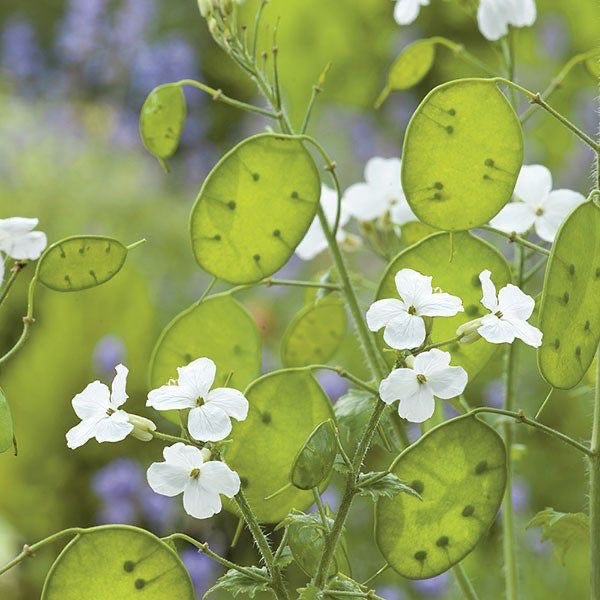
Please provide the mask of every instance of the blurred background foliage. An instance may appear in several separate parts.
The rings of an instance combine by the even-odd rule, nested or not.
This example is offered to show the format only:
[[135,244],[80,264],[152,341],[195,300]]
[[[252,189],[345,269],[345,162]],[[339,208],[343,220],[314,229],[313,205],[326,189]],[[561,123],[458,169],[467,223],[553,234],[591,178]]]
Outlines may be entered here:
[[[91,443],[75,453],[67,450],[63,433],[76,422],[69,400],[94,378],[110,381],[115,363],[126,361],[131,371],[128,390],[133,407],[144,413],[148,359],[162,326],[199,297],[209,280],[194,264],[187,233],[187,215],[203,179],[220,155],[241,139],[264,128],[265,123],[201,96],[197,89],[187,92],[190,110],[182,144],[168,175],[144,151],[137,134],[137,114],[146,95],[157,83],[195,77],[242,100],[253,100],[255,91],[210,39],[193,0],[164,2],[154,0],[11,0],[0,4],[0,216],[36,216],[51,241],[76,233],[109,234],[128,244],[144,236],[149,242],[131,253],[126,267],[112,282],[98,289],[68,296],[41,290],[36,299],[36,323],[28,346],[0,374],[0,382],[12,404],[20,452],[18,458],[5,454],[0,457],[0,564],[16,553],[19,547],[67,526],[112,522],[138,523],[160,534],[176,528],[209,540],[214,548],[250,562],[253,550],[245,534],[235,549],[227,550],[237,522],[227,514],[206,523],[186,520],[176,504],[153,494],[145,484],[144,467],[160,456],[160,446],[129,441],[116,445]],[[372,156],[400,156],[404,129],[417,103],[433,86],[453,78],[481,75],[442,49],[431,72],[415,91],[392,94],[378,113],[371,107],[384,83],[387,69],[402,47],[420,37],[441,35],[465,44],[470,51],[496,65],[499,58],[461,7],[461,1],[434,0],[412,27],[398,28],[392,17],[393,4],[387,0],[272,0],[265,14],[271,31],[280,17],[278,39],[284,96],[297,123],[302,117],[312,87],[327,64],[331,63],[324,91],[319,98],[310,129],[336,159],[344,187],[362,179],[363,164]],[[574,547],[563,567],[537,531],[525,531],[527,520],[547,506],[573,513],[585,509],[584,464],[573,451],[535,433],[519,431],[525,449],[518,461],[514,503],[519,519],[519,557],[524,598],[583,598],[587,594],[585,548]],[[598,7],[592,2],[538,0],[539,15],[535,28],[517,31],[517,72],[520,83],[541,91],[568,58],[597,44]],[[526,163],[542,163],[551,168],[556,186],[588,192],[591,155],[573,136],[543,114],[535,114],[526,126]],[[278,343],[284,328],[305,300],[300,292],[272,289],[247,292],[242,298],[258,323],[264,339],[264,371],[280,366]],[[577,67],[551,102],[590,133],[597,129],[596,84],[583,67]],[[544,414],[545,421],[580,439],[589,435],[590,391],[584,386],[572,393],[556,393]],[[371,539],[372,509],[367,501],[357,502],[347,533],[356,577],[363,580],[382,564]],[[498,530],[493,528],[488,538],[465,563],[483,599],[502,597]],[[388,600],[460,597],[448,573],[422,583],[404,581],[390,572],[381,577],[378,592]],[[0,597],[17,600],[36,599],[53,555],[46,552],[0,580]],[[30,266],[16,286],[0,318],[0,345],[6,350],[20,333]],[[533,352],[521,350],[519,407],[534,412],[547,391],[535,368]],[[500,404],[503,394],[495,361],[467,390],[472,403]],[[219,568],[188,550],[183,555],[200,593],[219,575]],[[375,283],[386,265],[365,250],[351,256],[353,268]],[[294,258],[284,269],[284,276],[313,276],[329,264],[325,256],[307,266]],[[360,371],[364,368],[352,334],[334,360]],[[333,374],[320,380],[334,402],[347,388]],[[256,0],[242,8],[241,20],[251,20]],[[324,498],[336,507],[336,479]],[[371,459],[383,467],[390,459],[382,454]],[[270,32],[261,41],[261,46],[270,47]],[[365,304],[373,292],[365,287]]]

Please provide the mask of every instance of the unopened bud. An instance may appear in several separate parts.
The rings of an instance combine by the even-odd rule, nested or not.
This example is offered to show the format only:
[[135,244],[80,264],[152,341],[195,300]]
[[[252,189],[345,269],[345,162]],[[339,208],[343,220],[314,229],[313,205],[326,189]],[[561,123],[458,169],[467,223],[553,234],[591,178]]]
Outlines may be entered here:
[[213,9],[212,0],[198,0],[198,5],[201,15],[201,16],[205,18],[212,14]]
[[156,431],[156,426],[154,422],[149,419],[137,415],[129,414],[128,417],[129,422],[134,428],[130,435],[141,441],[147,442],[152,440],[153,436],[152,432]]
[[472,343],[478,340],[481,336],[478,332],[479,327],[482,325],[482,321],[479,317],[479,319],[472,320],[458,327],[456,331],[456,335],[460,338],[459,342],[465,344]]

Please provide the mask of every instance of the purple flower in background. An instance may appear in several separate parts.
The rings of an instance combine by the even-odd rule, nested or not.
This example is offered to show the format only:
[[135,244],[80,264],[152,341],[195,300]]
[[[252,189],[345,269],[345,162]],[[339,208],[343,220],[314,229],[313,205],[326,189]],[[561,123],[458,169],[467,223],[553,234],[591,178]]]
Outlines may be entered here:
[[[340,502],[340,496],[338,491],[334,488],[330,486],[325,491],[321,493],[321,499],[324,505],[328,506],[334,512],[338,510]],[[313,504],[310,509],[310,512],[317,512],[317,506]]]
[[483,392],[486,403],[492,407],[499,408],[503,406],[505,398],[505,382],[501,379],[495,379],[486,384]]
[[405,428],[408,439],[411,444],[417,441],[421,436],[421,428],[419,424],[410,422],[405,423]]
[[97,343],[93,353],[93,362],[95,371],[101,375],[106,376],[113,373],[116,365],[124,363],[126,358],[126,350],[122,339],[114,335],[108,335],[101,338]]
[[190,575],[197,595],[202,596],[214,582],[220,573],[221,568],[207,556],[193,549],[186,549],[181,554],[181,558]]
[[8,72],[10,76],[20,81],[30,78],[40,70],[41,64],[41,55],[34,30],[29,22],[17,17],[7,20],[1,35],[0,46],[0,66]]
[[551,59],[561,60],[566,54],[569,48],[571,41],[568,29],[564,19],[559,13],[550,13],[542,16],[538,24],[538,27],[544,55]]
[[449,582],[449,577],[447,573],[443,573],[435,577],[427,579],[413,581],[412,585],[415,590],[424,595],[433,597],[440,596],[446,593]]
[[391,585],[386,585],[376,589],[376,594],[386,600],[405,600],[407,597],[404,591]]
[[349,386],[349,382],[341,377],[333,371],[323,370],[317,374],[317,379],[332,402],[334,402],[348,391]]
[[150,488],[144,485],[140,490],[139,497],[142,513],[146,521],[159,530],[163,530],[165,526],[172,518],[174,510],[174,505],[171,498],[154,493]]
[[120,49],[122,53],[129,54],[136,49],[136,42],[144,36],[149,27],[156,12],[156,4],[155,0],[124,0],[115,17],[114,24],[109,33],[109,38],[112,44]]
[[529,486],[525,480],[521,478],[514,478],[512,490],[512,503],[515,512],[522,512],[528,508],[530,497],[530,490]]
[[106,13],[106,0],[69,0],[67,6],[65,17],[59,29],[57,43],[57,52],[65,62],[70,64],[81,63],[93,53],[100,46],[99,42],[102,35],[103,17]]
[[115,460],[97,472],[92,481],[92,488],[97,495],[102,499],[106,501],[129,498],[135,494],[144,480],[139,464],[134,460],[123,458]]

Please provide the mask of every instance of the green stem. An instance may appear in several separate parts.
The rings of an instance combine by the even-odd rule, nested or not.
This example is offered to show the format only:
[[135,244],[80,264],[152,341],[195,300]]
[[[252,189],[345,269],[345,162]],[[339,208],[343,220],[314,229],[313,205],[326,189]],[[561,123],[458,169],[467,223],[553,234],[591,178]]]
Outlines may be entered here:
[[425,352],[437,348],[442,347],[446,345],[458,342],[462,339],[463,335],[459,335],[452,338],[428,345],[423,348],[419,353]]
[[144,244],[147,240],[144,238],[141,239],[126,246],[126,250],[130,251]]
[[173,443],[181,442],[189,445],[189,440],[180,437],[162,433],[157,431],[150,432],[154,438],[164,441],[168,442]]
[[341,377],[353,382],[358,387],[378,397],[378,390],[346,370],[342,367],[338,366],[332,366],[324,364],[312,364],[305,367],[310,370],[327,370],[335,372]]
[[363,586],[367,586],[373,581],[376,579],[382,574],[389,568],[390,568],[390,566],[387,562],[372,575],[362,583]]
[[[26,267],[27,263],[23,261],[16,261],[13,265],[10,270],[11,275],[10,276],[0,294],[0,306],[3,304],[7,297],[20,272]],[[0,260],[2,260],[1,256]]]
[[312,490],[316,506],[317,506],[322,523],[326,531],[329,531],[329,520],[326,513],[325,507],[322,501],[320,494],[319,489],[315,487]]
[[508,233],[490,226],[488,225],[483,225],[478,228],[503,236],[511,242],[519,244],[519,245],[530,249],[541,254],[548,256],[550,255],[550,251],[527,240],[517,235],[516,232]]
[[466,600],[479,600],[478,596],[461,563],[457,563],[453,568],[453,572],[457,582],[462,592],[463,596]]
[[540,407],[536,413],[534,418],[536,421],[538,420],[550,399],[553,393],[555,388],[551,387],[549,392]]
[[339,597],[358,598],[363,598],[369,600],[386,600],[378,595],[373,591],[367,591],[363,592],[351,591],[325,590],[324,593],[326,596],[330,596],[335,598]]
[[590,540],[591,600],[600,600],[600,480],[600,346],[596,354],[596,379],[594,401],[594,409],[589,472],[589,513]]
[[450,49],[455,55],[457,57],[467,63],[480,69],[489,75],[493,77],[497,76],[497,73],[490,67],[479,59],[474,55],[467,51],[463,45],[443,37],[435,36],[436,37],[429,38],[436,43]]

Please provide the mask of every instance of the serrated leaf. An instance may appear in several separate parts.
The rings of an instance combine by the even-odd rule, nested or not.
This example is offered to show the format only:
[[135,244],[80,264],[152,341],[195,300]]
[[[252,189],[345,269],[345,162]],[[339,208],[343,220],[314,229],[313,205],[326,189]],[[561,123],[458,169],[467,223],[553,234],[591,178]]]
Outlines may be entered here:
[[314,586],[310,585],[304,588],[300,588],[296,590],[299,594],[298,596],[298,600],[323,600],[324,596],[323,592],[318,588]]
[[294,559],[293,555],[289,546],[285,546],[285,547],[277,558],[276,563],[279,568],[284,569],[293,563]]
[[584,513],[564,513],[556,511],[552,508],[548,508],[536,514],[529,522],[526,529],[542,527],[542,541],[550,540],[553,544],[561,562],[564,566],[567,552],[575,543],[580,541],[584,542],[589,541],[589,517]]
[[371,496],[374,500],[380,497],[387,497],[391,498],[400,493],[407,493],[421,499],[421,497],[415,489],[401,481],[395,474],[382,472],[372,472],[368,473],[360,473],[357,484],[361,496]]
[[[260,581],[234,569],[230,569],[224,575],[220,577],[212,587],[204,594],[203,598],[207,598],[211,594],[217,591],[228,592],[232,597],[247,596],[253,599],[258,592],[268,592],[270,588],[267,581]],[[267,569],[251,566],[244,569],[263,577],[268,577]]]

